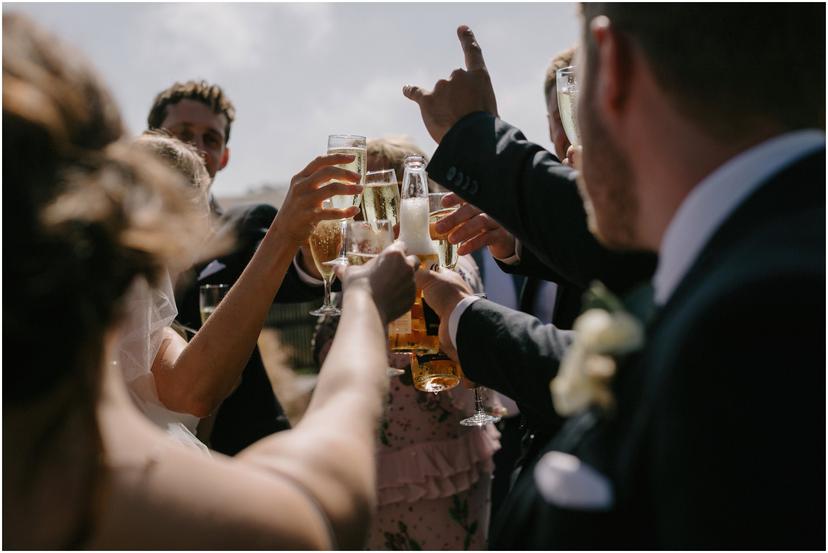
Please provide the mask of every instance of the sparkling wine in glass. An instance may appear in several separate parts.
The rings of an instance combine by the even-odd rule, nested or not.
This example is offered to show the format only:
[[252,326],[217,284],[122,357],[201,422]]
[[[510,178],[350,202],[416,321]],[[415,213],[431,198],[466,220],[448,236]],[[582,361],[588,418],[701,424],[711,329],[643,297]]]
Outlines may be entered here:
[[576,80],[576,66],[570,66],[564,68],[558,69],[556,73],[556,83],[558,107],[563,127],[571,145],[580,147],[581,143],[577,116],[578,96],[578,84]]
[[391,221],[392,228],[398,224],[400,207],[400,193],[396,175],[393,169],[370,171],[366,173],[364,188],[362,194],[362,209],[365,220],[372,224],[378,220],[386,220]]
[[343,237],[340,220],[323,220],[318,223],[309,237],[311,252],[316,267],[322,276],[324,284],[324,302],[321,307],[310,312],[311,315],[340,315],[340,310],[332,303],[331,292],[331,287],[334,276],[334,265],[326,263],[336,258],[340,252]]
[[229,290],[231,285],[225,284],[204,284],[199,287],[199,307],[202,326],[215,310],[220,302]]
[[[359,184],[364,185],[365,181],[366,161],[366,137],[357,135],[337,134],[328,136],[327,154],[345,154],[354,156],[354,160],[348,163],[336,165],[338,167],[351,171],[360,175],[360,180]],[[354,195],[337,195],[331,197],[331,201],[334,208],[344,209],[353,206],[360,206],[361,194]]]
[[454,269],[458,260],[458,245],[448,242],[448,233],[440,233],[436,231],[435,226],[440,220],[453,213],[459,208],[459,205],[450,207],[443,207],[442,202],[443,198],[451,194],[447,192],[445,193],[429,193],[429,228],[430,236],[437,251],[441,268]]

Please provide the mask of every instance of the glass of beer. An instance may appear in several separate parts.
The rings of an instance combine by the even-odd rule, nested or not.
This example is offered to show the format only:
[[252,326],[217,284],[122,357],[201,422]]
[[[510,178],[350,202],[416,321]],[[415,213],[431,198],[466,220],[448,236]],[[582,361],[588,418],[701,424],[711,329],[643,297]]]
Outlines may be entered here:
[[576,78],[576,67],[570,66],[556,70],[556,86],[558,107],[562,123],[567,137],[571,145],[576,146],[581,146],[579,128],[577,118],[578,94],[578,88]]
[[199,307],[202,326],[211,314],[213,313],[220,302],[229,290],[231,285],[225,284],[204,284],[199,287]]
[[448,233],[440,233],[435,230],[435,226],[440,220],[453,213],[459,208],[459,205],[448,207],[443,207],[442,202],[443,198],[451,193],[429,193],[429,230],[432,241],[438,253],[441,268],[454,269],[458,259],[458,244],[451,244],[448,240]]
[[[360,180],[359,184],[365,185],[366,149],[366,137],[357,135],[340,134],[328,135],[328,141],[327,154],[339,154],[354,155],[354,160],[348,163],[336,165],[338,167],[351,171],[360,175]],[[335,208],[344,209],[353,206],[360,206],[361,194],[354,195],[337,195],[331,197],[332,206]]]
[[400,192],[395,171],[391,169],[386,170],[370,171],[365,174],[365,186],[362,193],[362,209],[365,220],[372,224],[377,220],[390,220],[392,228],[399,224]]
[[321,307],[309,313],[314,316],[327,315],[340,315],[340,310],[332,303],[331,288],[334,276],[334,265],[326,263],[336,258],[340,252],[343,238],[339,220],[323,220],[318,223],[309,237],[311,251],[315,266],[322,276],[324,284],[324,302]]
[[454,361],[441,352],[436,353],[412,356],[411,365],[412,378],[416,389],[426,392],[438,393],[455,387],[460,383],[462,374],[458,363]]

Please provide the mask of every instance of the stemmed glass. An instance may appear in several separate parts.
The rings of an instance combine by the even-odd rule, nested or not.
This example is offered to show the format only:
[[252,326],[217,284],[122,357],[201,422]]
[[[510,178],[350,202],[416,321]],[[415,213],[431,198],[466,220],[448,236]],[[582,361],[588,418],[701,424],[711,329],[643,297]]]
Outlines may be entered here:
[[[336,134],[328,136],[327,154],[345,154],[354,156],[354,160],[349,163],[334,165],[338,167],[360,174],[360,184],[364,186],[366,178],[366,137],[357,135]],[[353,206],[359,206],[362,194],[353,195],[338,195],[330,197],[330,205],[335,208],[343,209]],[[342,235],[341,248],[337,257],[326,262],[331,267],[338,265],[347,265],[347,261],[344,247],[345,235],[349,219],[341,219],[339,223]]]
[[475,384],[473,387],[475,398],[475,413],[471,416],[460,421],[460,424],[466,426],[484,426],[489,423],[495,423],[500,421],[502,417],[493,415],[486,412],[483,406],[483,402],[481,390],[481,386]]
[[400,204],[400,194],[395,169],[368,171],[365,176],[365,183],[363,193],[362,209],[365,220],[371,223],[378,220],[389,220],[394,228],[399,222]]
[[576,80],[576,66],[570,66],[556,70],[556,84],[558,107],[565,133],[571,145],[576,146],[581,146],[579,127],[577,117],[578,95],[578,84]]
[[448,233],[443,234],[439,233],[435,230],[435,226],[440,220],[453,213],[459,208],[459,205],[448,207],[443,207],[442,202],[443,198],[452,193],[446,192],[442,193],[429,193],[429,228],[430,236],[438,253],[441,268],[454,269],[458,260],[458,245],[448,242]]
[[321,307],[310,312],[314,316],[328,315],[337,316],[342,312],[332,303],[331,288],[334,275],[334,265],[325,263],[335,258],[340,251],[343,238],[340,220],[321,220],[315,227],[309,238],[311,252],[316,267],[322,276],[324,284],[324,302]]

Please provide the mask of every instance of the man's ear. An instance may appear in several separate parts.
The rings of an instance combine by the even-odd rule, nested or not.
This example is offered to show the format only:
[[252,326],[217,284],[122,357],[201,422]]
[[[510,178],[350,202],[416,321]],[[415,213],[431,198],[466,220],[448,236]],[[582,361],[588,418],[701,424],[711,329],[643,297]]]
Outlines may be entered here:
[[631,45],[606,16],[599,16],[590,21],[590,32],[595,43],[596,47],[598,67],[595,77],[597,79],[595,91],[597,103],[607,116],[618,116],[625,108],[633,78],[633,70]]
[[225,149],[222,155],[222,156],[218,170],[221,170],[225,168],[229,161],[230,155],[230,151],[229,147],[225,147]]

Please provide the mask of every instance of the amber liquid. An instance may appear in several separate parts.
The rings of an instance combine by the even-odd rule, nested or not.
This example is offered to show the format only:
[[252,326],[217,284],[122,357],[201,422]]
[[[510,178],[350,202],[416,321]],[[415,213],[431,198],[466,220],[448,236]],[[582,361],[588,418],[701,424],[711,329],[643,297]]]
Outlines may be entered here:
[[450,389],[458,385],[462,377],[462,373],[458,364],[440,352],[439,354],[421,356],[412,361],[411,368],[414,385],[418,390],[436,393]]
[[389,332],[390,350],[400,352],[415,352],[419,354],[439,352],[439,337],[436,333],[428,334],[422,300],[422,293],[418,289],[415,301],[411,308],[410,313],[401,318],[411,317],[409,325],[393,323]]

